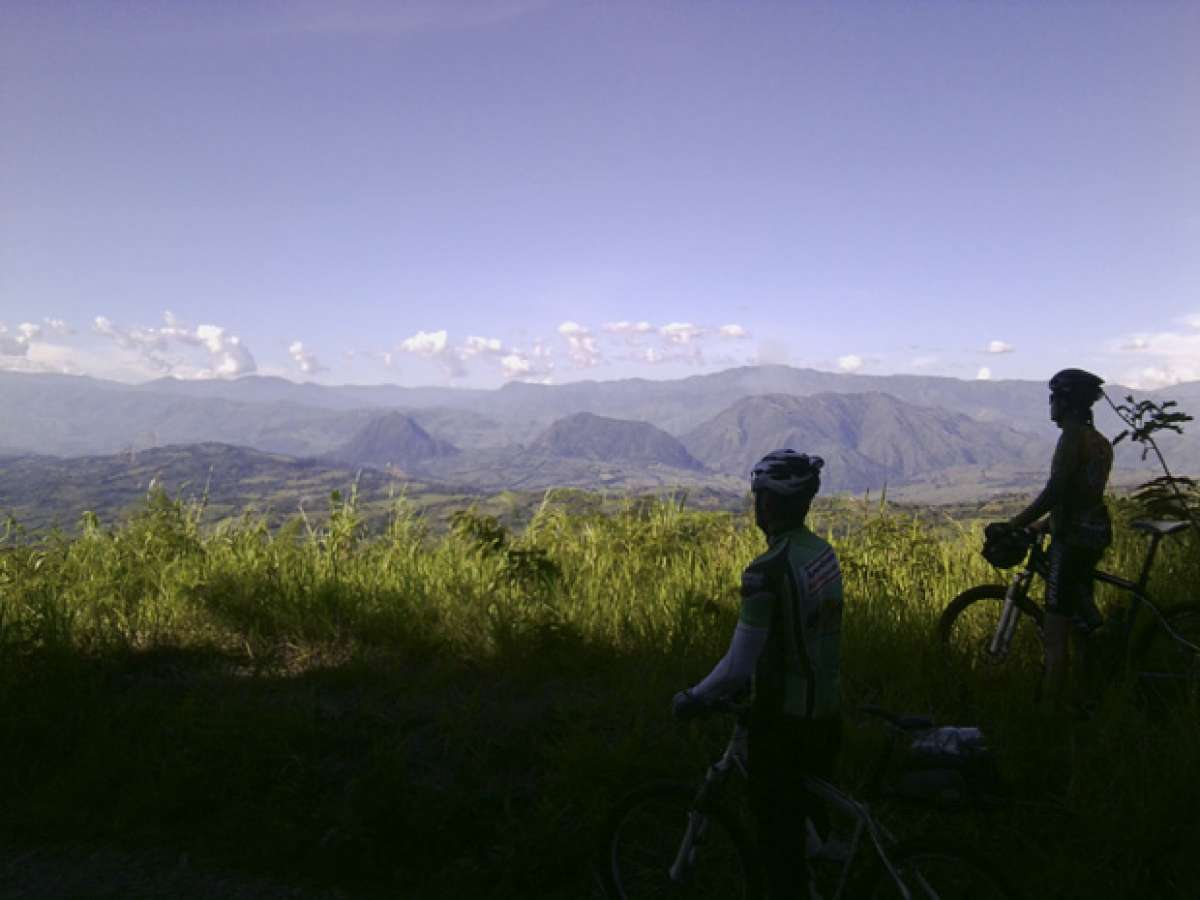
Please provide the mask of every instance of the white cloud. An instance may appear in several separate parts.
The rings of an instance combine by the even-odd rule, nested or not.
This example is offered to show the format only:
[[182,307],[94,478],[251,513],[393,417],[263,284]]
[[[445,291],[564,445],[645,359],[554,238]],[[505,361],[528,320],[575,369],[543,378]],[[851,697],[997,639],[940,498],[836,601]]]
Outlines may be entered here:
[[864,361],[860,356],[853,354],[848,354],[838,358],[837,362],[838,366],[843,372],[852,373],[860,371],[864,365]]
[[1184,316],[1179,320],[1185,329],[1127,335],[1110,342],[1110,349],[1123,356],[1136,356],[1138,363],[1123,371],[1120,381],[1131,387],[1141,389],[1155,389],[1189,381],[1200,380],[1200,314]]
[[466,373],[461,354],[449,345],[447,330],[441,330],[434,332],[419,331],[414,335],[401,341],[397,347],[400,351],[435,361],[444,369],[450,378],[463,377]]
[[502,355],[504,351],[502,343],[499,339],[474,336],[469,336],[461,349],[462,358],[468,358],[480,355]]
[[289,354],[294,362],[304,374],[314,374],[328,369],[321,364],[315,355],[310,351],[306,351],[301,341],[294,341],[289,347]]
[[[421,331],[398,344],[399,350],[433,360],[443,367],[451,378],[464,377],[467,373],[466,363],[474,359],[485,360],[498,367],[504,378],[540,381],[547,380],[553,368],[552,352],[539,341],[529,350],[506,347],[501,339],[471,335],[457,345],[451,341],[446,329],[434,332]],[[594,339],[580,326],[576,326],[579,330],[568,329],[564,336],[574,340],[583,353],[590,347],[594,350]],[[381,356],[385,365],[391,367],[395,361],[392,354],[384,352]]]
[[991,340],[986,348],[986,352],[990,354],[1004,354],[1014,352],[1014,347],[1010,344],[1001,340]]
[[748,339],[750,335],[743,326],[736,324],[728,324],[720,327],[718,330],[719,335],[724,338],[735,339]]
[[976,380],[990,380],[992,376],[990,368],[986,366],[979,368],[976,376]]
[[[145,367],[153,373],[171,374],[186,378],[234,377],[258,371],[252,354],[236,335],[229,334],[223,326],[203,324],[193,329],[180,323],[172,313],[168,311],[164,314],[164,326],[158,327],[121,329],[104,316],[95,316],[92,331],[116,342],[120,347],[136,352]],[[178,356],[170,355],[172,342],[205,350],[208,355],[208,366],[197,366]]]
[[550,349],[538,342],[528,351],[513,349],[507,352],[499,358],[502,373],[506,379],[546,383],[550,383],[554,366]]
[[400,342],[399,349],[405,352],[426,357],[432,357],[445,352],[447,348],[448,333],[444,329],[436,332],[419,331],[414,335]]
[[558,332],[566,341],[568,345],[568,354],[577,368],[588,368],[596,366],[602,362],[602,355],[597,345],[595,338],[587,328],[573,321],[566,321],[559,325]]
[[705,330],[691,323],[674,322],[660,327],[659,332],[669,343],[685,345],[704,335]]

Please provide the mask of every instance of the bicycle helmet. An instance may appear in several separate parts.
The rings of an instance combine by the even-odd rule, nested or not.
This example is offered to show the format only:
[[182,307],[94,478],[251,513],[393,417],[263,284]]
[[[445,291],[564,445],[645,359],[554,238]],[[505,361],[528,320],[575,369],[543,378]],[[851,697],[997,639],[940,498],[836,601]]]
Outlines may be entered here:
[[1070,405],[1089,407],[1102,397],[1101,385],[1105,382],[1099,377],[1082,369],[1068,368],[1058,372],[1049,380],[1049,388],[1052,396],[1064,398]]
[[820,480],[819,473],[825,462],[820,457],[803,454],[791,449],[778,449],[767,454],[751,469],[751,490],[755,492],[766,491],[782,497],[791,497],[807,494],[815,494],[819,488]]

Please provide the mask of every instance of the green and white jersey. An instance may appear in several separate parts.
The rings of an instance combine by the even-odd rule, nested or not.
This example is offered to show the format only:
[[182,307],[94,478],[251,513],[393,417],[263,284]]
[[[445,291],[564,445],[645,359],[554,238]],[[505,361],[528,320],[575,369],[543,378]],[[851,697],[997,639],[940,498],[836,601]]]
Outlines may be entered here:
[[769,629],[766,644],[758,659],[754,677],[754,701],[756,710],[769,715],[825,717],[837,714],[840,703],[840,649],[843,590],[841,571],[833,547],[802,525],[771,538],[769,549],[753,561],[743,572],[740,622],[751,627]]

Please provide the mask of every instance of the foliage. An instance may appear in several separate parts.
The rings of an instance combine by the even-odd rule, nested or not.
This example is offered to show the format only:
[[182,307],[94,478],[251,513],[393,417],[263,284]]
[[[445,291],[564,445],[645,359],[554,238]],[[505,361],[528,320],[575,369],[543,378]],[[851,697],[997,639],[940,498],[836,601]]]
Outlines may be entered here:
[[[726,723],[673,726],[666,707],[673,691],[702,677],[725,650],[736,621],[740,570],[764,545],[748,514],[688,510],[681,498],[590,506],[571,494],[548,495],[520,531],[478,508],[459,512],[448,533],[432,533],[409,500],[394,500],[383,530],[366,532],[354,488],[332,496],[321,520],[296,517],[275,529],[253,514],[202,529],[200,509],[155,489],[126,523],[109,528],[87,515],[77,537],[52,534],[30,543],[10,529],[0,551],[0,735],[7,763],[0,771],[0,835],[51,840],[173,843],[191,853],[280,876],[406,896],[585,897],[589,847],[608,805],[632,783],[651,777],[699,777],[725,737]],[[1195,884],[1195,779],[1178,777],[1200,763],[1200,729],[1194,709],[1156,714],[1133,705],[1118,684],[1093,723],[1050,729],[1030,712],[1034,670],[975,671],[948,659],[930,639],[938,612],[957,591],[995,576],[978,554],[981,527],[838,501],[816,506],[811,526],[836,544],[846,579],[843,688],[847,709],[868,700],[954,724],[980,724],[993,736],[1022,802],[986,820],[922,821],[1025,862],[1021,880],[1048,895],[1169,896],[1174,885]],[[1195,533],[1167,540],[1155,565],[1154,592],[1169,604],[1200,581]],[[880,736],[849,718],[842,778],[860,776]],[[1130,574],[1145,545],[1121,524],[1110,567]],[[1119,524],[1133,515],[1130,504],[1116,505]]]
[[1113,439],[1114,446],[1127,437],[1143,446],[1141,456],[1143,461],[1150,452],[1154,452],[1164,474],[1139,486],[1135,497],[1146,515],[1190,520],[1196,528],[1200,528],[1200,518],[1196,511],[1197,482],[1189,477],[1173,475],[1153,436],[1158,432],[1165,431],[1182,434],[1182,423],[1192,421],[1193,417],[1180,411],[1175,401],[1165,401],[1160,404],[1150,400],[1135,401],[1129,394],[1123,404],[1109,404],[1128,427]]

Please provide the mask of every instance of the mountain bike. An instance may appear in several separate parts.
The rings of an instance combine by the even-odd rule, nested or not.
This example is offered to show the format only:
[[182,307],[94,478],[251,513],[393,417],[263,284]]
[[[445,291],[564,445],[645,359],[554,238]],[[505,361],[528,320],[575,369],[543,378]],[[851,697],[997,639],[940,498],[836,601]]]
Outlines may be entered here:
[[[1167,697],[1196,696],[1200,691],[1200,602],[1189,601],[1162,611],[1152,602],[1147,587],[1153,562],[1161,540],[1190,528],[1189,521],[1138,521],[1131,522],[1130,527],[1149,536],[1149,546],[1136,582],[1096,569],[1092,576],[1095,582],[1111,585],[1132,598],[1097,631],[1118,663],[1133,673],[1144,690]],[[1031,595],[1037,576],[1044,583],[1049,570],[1046,525],[1036,525],[1017,532],[1028,546],[1023,568],[1018,569],[1007,584],[980,584],[961,593],[948,604],[938,622],[940,641],[966,655],[974,663],[998,665],[1013,658],[1041,664],[1044,605]],[[1140,631],[1135,630],[1144,610],[1148,611],[1149,625]]]
[[[632,791],[618,802],[607,819],[597,867],[609,900],[644,900],[648,898],[715,898],[743,900],[763,897],[764,880],[757,848],[724,796],[731,775],[747,778],[748,706],[725,702],[711,704],[711,711],[735,714],[734,731],[721,757],[709,767],[700,785],[669,781],[651,782]],[[895,898],[974,898],[992,900],[1018,897],[1001,874],[969,848],[936,842],[900,841],[876,819],[866,801],[890,796],[883,782],[899,736],[931,731],[934,723],[928,717],[894,715],[876,707],[861,707],[862,712],[885,720],[890,736],[870,770],[860,800],[815,775],[804,778],[806,789],[825,803],[835,823],[829,840],[822,841],[809,821],[807,846],[796,850],[807,854],[813,875],[814,895],[830,900],[848,897]]]

